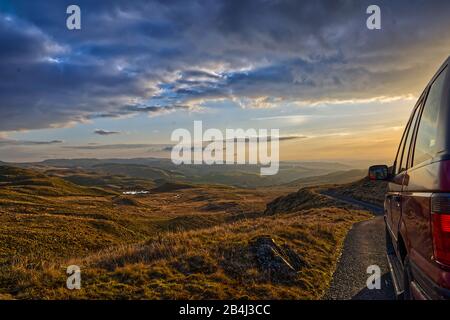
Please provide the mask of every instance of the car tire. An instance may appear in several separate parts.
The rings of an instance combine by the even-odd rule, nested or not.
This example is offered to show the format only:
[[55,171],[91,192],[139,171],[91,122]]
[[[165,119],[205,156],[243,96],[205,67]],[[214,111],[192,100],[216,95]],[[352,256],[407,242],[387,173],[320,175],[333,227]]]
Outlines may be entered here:
[[409,258],[407,255],[404,260],[404,287],[403,300],[414,300],[411,289],[411,284],[412,278],[410,265]]

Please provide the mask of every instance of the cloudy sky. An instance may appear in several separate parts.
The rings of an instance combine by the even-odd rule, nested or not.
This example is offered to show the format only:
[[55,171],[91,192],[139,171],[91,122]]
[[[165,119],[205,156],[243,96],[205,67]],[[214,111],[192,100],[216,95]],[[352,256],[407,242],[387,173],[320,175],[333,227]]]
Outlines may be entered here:
[[[293,1],[271,0],[247,1],[222,0],[198,1],[141,1],[137,0],[61,1],[0,0],[0,161],[31,161],[53,158],[166,156],[171,133],[176,128],[193,129],[193,120],[203,120],[204,128],[279,128],[281,136],[292,137],[281,142],[281,157],[285,160],[355,160],[386,161],[392,159],[403,127],[417,98],[433,74],[450,53],[450,1]],[[76,3],[81,9],[81,30],[67,30],[66,25],[66,7]],[[368,30],[366,9],[372,3],[381,7],[381,30]]]

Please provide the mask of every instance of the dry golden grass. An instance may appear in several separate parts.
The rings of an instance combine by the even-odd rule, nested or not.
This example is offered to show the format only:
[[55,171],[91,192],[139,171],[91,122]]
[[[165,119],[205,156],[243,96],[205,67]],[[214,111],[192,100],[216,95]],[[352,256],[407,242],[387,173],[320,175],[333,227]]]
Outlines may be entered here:
[[[360,211],[331,208],[324,208],[297,212],[289,214],[243,220],[236,222],[200,230],[162,233],[141,244],[120,246],[101,251],[81,259],[73,259],[62,264],[45,264],[36,269],[27,269],[22,263],[13,267],[20,284],[16,298],[29,298],[62,299],[73,298],[102,299],[253,299],[319,299],[328,286],[347,231],[354,222],[369,218],[368,214]],[[251,249],[252,240],[258,237],[270,235],[279,245],[286,245],[306,261],[306,266],[300,269],[295,276],[286,281],[273,272],[261,269]],[[82,268],[82,289],[73,291],[65,289],[65,265],[76,264]]]
[[332,190],[333,192],[354,198],[363,201],[375,204],[380,206],[384,206],[384,201],[387,188],[387,182],[381,181],[372,181],[366,178],[354,182],[338,186],[335,186]]
[[[54,177],[50,178],[30,171],[14,171],[2,170],[0,174],[0,284],[0,299],[228,299],[319,299],[328,286],[346,234],[353,223],[370,217],[365,212],[336,207],[328,198],[306,191],[285,198],[277,209],[265,214],[266,204],[287,191],[280,189],[247,190],[228,187],[206,186],[128,197],[113,191],[79,186]],[[270,237],[281,247],[295,253],[305,264],[287,278],[262,266],[251,246],[261,236]],[[72,264],[80,265],[82,273],[82,289],[73,291],[66,289],[66,267]],[[20,175],[22,183],[11,183],[14,174]]]
[[206,228],[258,215],[264,210],[265,204],[280,193],[261,192],[222,187],[200,187],[177,191],[135,196],[124,196],[97,188],[81,187],[54,177],[49,177],[31,170],[4,167],[0,167],[0,292],[1,298],[18,296],[21,291],[21,269],[32,275],[29,279],[39,278],[39,271],[42,266],[57,262],[63,264],[69,259],[84,257],[103,249],[136,243],[151,238],[156,234],[173,231]]

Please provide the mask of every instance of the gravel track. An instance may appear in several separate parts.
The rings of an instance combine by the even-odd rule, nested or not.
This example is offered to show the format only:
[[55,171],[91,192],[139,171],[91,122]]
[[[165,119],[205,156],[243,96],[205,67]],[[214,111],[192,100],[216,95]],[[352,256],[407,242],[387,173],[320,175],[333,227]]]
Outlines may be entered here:
[[[385,228],[383,216],[383,208],[348,197],[335,194],[331,192],[323,192],[323,194],[334,198],[343,202],[358,206],[373,213],[375,217],[369,220],[357,223],[352,228],[345,239],[343,251],[329,289],[322,299],[328,300],[391,300],[395,299],[393,287],[386,257],[385,238]],[[366,283],[369,275],[366,268],[371,265],[378,265],[381,270],[381,289],[368,289]]]

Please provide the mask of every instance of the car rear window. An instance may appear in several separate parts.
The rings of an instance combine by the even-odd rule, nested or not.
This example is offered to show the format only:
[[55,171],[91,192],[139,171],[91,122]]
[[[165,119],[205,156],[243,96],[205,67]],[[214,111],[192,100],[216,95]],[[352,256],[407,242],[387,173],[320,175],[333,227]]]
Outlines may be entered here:
[[438,125],[439,114],[440,110],[442,93],[444,88],[445,80],[445,74],[446,70],[444,70],[436,79],[432,85],[431,85],[429,93],[425,103],[422,115],[420,121],[416,141],[414,157],[414,166],[434,157],[437,153]]

